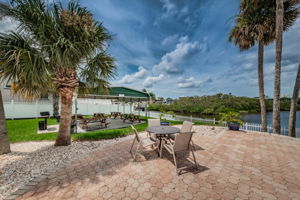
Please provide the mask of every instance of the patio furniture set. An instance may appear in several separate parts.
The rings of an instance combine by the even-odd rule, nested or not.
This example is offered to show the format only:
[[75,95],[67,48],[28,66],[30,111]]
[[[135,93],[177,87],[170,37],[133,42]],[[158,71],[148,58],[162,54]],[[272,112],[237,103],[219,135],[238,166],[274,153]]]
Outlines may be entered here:
[[[187,151],[192,153],[194,163],[197,169],[198,165],[194,153],[194,145],[192,141],[192,137],[194,132],[192,130],[193,122],[184,121],[181,129],[176,127],[161,125],[160,119],[148,119],[147,138],[141,138],[138,133],[136,129],[131,125],[132,130],[135,135],[133,142],[130,149],[130,151],[135,161],[137,155],[142,149],[151,148],[158,151],[158,155],[161,159],[163,150],[164,147],[170,154],[172,154],[177,175],[179,175],[180,169],[177,165],[177,161],[176,154],[180,152]],[[137,142],[137,147],[133,153],[133,149],[135,142]]]

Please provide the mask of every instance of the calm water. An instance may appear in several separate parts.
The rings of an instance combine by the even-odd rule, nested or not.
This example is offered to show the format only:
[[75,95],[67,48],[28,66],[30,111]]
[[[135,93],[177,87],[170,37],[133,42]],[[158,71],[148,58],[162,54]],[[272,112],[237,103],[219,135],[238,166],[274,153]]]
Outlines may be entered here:
[[[241,117],[243,121],[253,123],[261,123],[261,118],[260,114],[246,114]],[[282,111],[281,114],[281,126],[284,128],[288,128],[289,112],[287,111]],[[298,111],[297,110],[296,119],[297,137],[300,137],[300,111]],[[268,112],[267,115],[267,122],[268,124],[272,124],[272,112]]]

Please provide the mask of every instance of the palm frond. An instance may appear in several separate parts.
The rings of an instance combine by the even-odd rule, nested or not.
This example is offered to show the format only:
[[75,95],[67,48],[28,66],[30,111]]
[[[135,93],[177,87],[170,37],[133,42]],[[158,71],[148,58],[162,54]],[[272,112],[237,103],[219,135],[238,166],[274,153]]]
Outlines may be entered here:
[[114,62],[114,59],[105,52],[101,52],[91,58],[88,58],[87,61],[86,65],[84,65],[81,69],[79,77],[85,84],[87,88],[98,89],[103,91],[107,89],[109,86],[108,80],[113,79],[116,74],[116,66]]
[[15,82],[17,86],[15,91],[22,93],[24,92],[25,96],[35,96],[41,91],[48,87],[47,86],[46,82],[48,82],[50,75],[47,69],[47,63],[44,57],[41,53],[39,48],[34,47],[31,39],[24,36],[16,32],[11,32],[7,34],[0,32],[0,77],[5,80]]
[[[262,42],[265,46],[274,41],[275,37],[276,15],[276,0],[242,0],[240,6],[240,12],[235,21],[236,23],[229,36],[229,41],[234,41],[242,50],[246,50],[252,46],[254,46],[256,42]],[[299,0],[284,0],[284,30],[286,31],[295,21],[299,14],[299,11],[297,7]]]

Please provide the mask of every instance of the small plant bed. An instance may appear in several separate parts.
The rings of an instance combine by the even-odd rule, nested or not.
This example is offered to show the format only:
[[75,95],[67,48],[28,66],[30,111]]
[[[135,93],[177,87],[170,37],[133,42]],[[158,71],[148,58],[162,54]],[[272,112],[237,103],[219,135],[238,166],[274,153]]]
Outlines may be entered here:
[[226,122],[229,129],[229,130],[233,130],[238,131],[241,125],[242,127],[243,123],[243,122],[240,118],[240,114],[236,112],[229,112],[227,113],[223,113],[222,116],[221,121],[222,121]]

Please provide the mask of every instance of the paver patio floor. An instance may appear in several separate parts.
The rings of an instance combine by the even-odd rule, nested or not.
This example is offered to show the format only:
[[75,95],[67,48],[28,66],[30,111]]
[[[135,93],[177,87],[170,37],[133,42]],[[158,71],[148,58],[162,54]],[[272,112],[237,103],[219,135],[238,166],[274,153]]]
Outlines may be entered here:
[[175,168],[172,161],[172,157],[165,151],[162,159],[158,158],[156,153],[151,152],[144,153],[145,161],[134,162],[128,152],[132,141],[123,142],[92,153],[85,158],[57,171],[18,199],[37,200],[47,199],[51,200],[60,199],[66,200],[71,199],[176,199],[264,199],[300,199],[300,140],[281,136],[270,136],[266,134],[237,132],[228,131],[219,137],[204,136],[198,133],[194,135],[193,139],[196,146],[196,158],[201,169],[195,169],[192,162],[187,159],[187,154],[179,155],[179,164],[189,167],[179,176],[176,175]]

